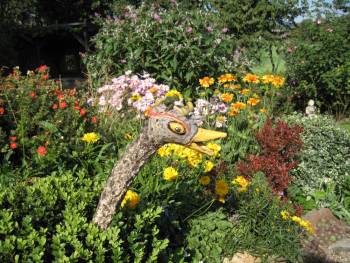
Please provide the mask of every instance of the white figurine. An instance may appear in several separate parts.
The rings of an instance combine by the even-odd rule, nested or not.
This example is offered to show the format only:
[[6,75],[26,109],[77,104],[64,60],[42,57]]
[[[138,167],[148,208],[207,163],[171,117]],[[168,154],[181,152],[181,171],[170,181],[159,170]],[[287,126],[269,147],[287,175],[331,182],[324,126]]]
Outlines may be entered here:
[[316,116],[316,106],[313,104],[315,103],[314,100],[312,100],[312,99],[308,101],[308,105],[305,110],[305,114],[309,117],[313,117]]

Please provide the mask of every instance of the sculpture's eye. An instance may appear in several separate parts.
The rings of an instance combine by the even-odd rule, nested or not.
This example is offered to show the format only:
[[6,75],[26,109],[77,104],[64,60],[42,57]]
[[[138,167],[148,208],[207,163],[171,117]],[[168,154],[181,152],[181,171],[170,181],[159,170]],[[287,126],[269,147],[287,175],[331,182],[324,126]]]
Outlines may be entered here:
[[182,135],[186,133],[186,130],[183,125],[177,122],[169,122],[168,124],[168,128],[172,131],[177,134]]

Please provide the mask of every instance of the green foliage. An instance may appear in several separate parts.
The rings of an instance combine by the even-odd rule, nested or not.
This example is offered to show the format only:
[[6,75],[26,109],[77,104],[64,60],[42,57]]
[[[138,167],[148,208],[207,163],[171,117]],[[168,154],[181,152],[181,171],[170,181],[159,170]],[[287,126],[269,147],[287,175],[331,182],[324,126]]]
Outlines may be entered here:
[[138,214],[129,213],[129,217],[124,217],[122,213],[118,212],[114,219],[116,223],[104,231],[91,222],[92,214],[96,206],[101,189],[101,181],[89,179],[84,172],[80,171],[76,173],[66,172],[62,174],[53,174],[45,178],[39,178],[30,182],[24,182],[2,190],[0,198],[0,234],[1,238],[0,245],[0,258],[3,263],[12,261],[21,262],[36,261],[55,262],[79,262],[83,261],[102,262],[140,262],[147,259],[149,263],[156,261],[160,254],[166,247],[169,242],[165,239],[158,239],[159,230],[155,222],[162,212],[160,207],[149,208]]
[[335,113],[339,117],[349,112],[350,90],[350,81],[349,83],[350,67],[349,61],[350,55],[349,51],[350,45],[348,37],[348,29],[350,25],[349,15],[344,15],[339,17],[331,18],[327,20],[318,20],[315,22],[308,20],[303,22],[298,28],[294,30],[288,45],[289,52],[286,57],[287,71],[289,75],[289,83],[293,88],[295,101],[300,108],[304,108],[308,99],[315,99],[322,112],[327,111],[331,113]]
[[87,55],[84,60],[89,74],[95,86],[99,86],[108,80],[110,74],[117,75],[122,75],[125,71],[130,70],[135,73],[143,73],[143,71],[150,73],[152,77],[165,84],[181,90],[188,87],[194,87],[198,82],[199,77],[210,74],[217,74],[232,66],[229,62],[234,47],[234,43],[231,36],[221,31],[224,26],[218,19],[217,14],[195,8],[186,10],[181,8],[181,5],[175,5],[168,9],[158,8],[144,4],[138,8],[128,7],[124,13],[116,18],[97,21],[102,28],[94,38],[95,51]]
[[226,215],[220,210],[214,212],[210,212],[202,216],[200,216],[190,221],[190,228],[189,232],[186,237],[188,244],[187,248],[189,249],[190,253],[193,253],[193,261],[196,262],[202,261],[207,262],[221,262],[221,257],[225,252],[225,248],[227,244],[231,242],[232,237],[235,233],[234,234],[233,224],[227,220]]
[[246,192],[236,192],[234,199],[237,204],[237,209],[234,211],[238,220],[235,224],[234,235],[230,245],[234,245],[233,249],[243,251],[247,250],[259,255],[267,257],[274,256],[278,258],[283,258],[292,262],[299,262],[301,256],[300,252],[301,242],[300,227],[292,221],[283,219],[281,215],[282,210],[289,211],[292,215],[293,211],[288,204],[283,204],[280,199],[272,193],[265,177],[262,173],[258,173],[253,178]]
[[294,196],[296,201],[304,206],[307,211],[316,207],[331,207],[338,216],[349,219],[350,214],[342,207],[341,203],[345,197],[342,187],[345,183],[346,177],[349,176],[350,166],[349,160],[350,156],[350,136],[348,132],[338,127],[333,119],[327,116],[319,115],[313,118],[305,117],[297,114],[284,117],[284,119],[291,124],[297,124],[304,127],[304,131],[302,134],[302,138],[304,145],[303,149],[300,155],[300,164],[290,172],[293,179],[292,184],[295,186],[289,190],[291,195]]

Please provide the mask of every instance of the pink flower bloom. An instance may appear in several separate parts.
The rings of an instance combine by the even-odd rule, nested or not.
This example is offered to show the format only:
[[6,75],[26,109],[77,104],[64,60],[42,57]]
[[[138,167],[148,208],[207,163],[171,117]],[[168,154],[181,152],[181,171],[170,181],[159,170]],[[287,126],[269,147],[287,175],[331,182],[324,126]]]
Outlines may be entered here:
[[49,68],[45,65],[40,65],[42,66],[39,66],[37,70],[40,72],[44,72]]
[[192,27],[188,27],[186,30],[187,33],[192,33],[193,30]]
[[39,146],[37,149],[37,153],[42,156],[45,156],[47,153],[46,147],[42,146]]
[[207,28],[208,33],[209,32],[213,32],[213,28],[210,26],[208,27]]
[[224,33],[226,33],[230,30],[226,27],[222,29],[223,34]]

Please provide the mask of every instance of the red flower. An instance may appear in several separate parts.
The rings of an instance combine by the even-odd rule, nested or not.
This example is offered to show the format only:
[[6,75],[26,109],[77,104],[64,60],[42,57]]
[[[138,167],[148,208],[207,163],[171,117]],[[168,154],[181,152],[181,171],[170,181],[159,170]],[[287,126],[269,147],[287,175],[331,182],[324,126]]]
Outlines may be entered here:
[[63,102],[60,102],[60,108],[63,109],[67,107],[67,103],[65,101],[61,101]]
[[39,146],[37,149],[37,153],[42,156],[45,156],[47,153],[46,147],[42,146]]
[[77,104],[75,107],[74,105],[74,109],[78,111],[82,110],[81,109]]
[[80,116],[84,116],[86,114],[86,110],[84,109],[80,109],[80,113],[79,111]]
[[16,149],[17,147],[17,143],[16,142],[12,142],[11,144],[10,142],[10,148],[12,149]]
[[58,104],[54,103],[52,107],[52,109],[56,110],[58,108]]
[[58,100],[62,100],[64,97],[64,95],[62,94],[58,94],[57,97]]
[[78,99],[77,101],[76,99],[74,102],[75,105],[78,105],[79,103]]
[[46,74],[41,77],[46,80],[47,78],[48,80],[49,76],[50,75]]
[[0,115],[3,115],[5,111],[3,107],[0,107]]
[[40,65],[42,66],[39,66],[37,70],[40,72],[44,72],[49,68],[45,65]]
[[9,136],[9,140],[12,142],[16,141],[17,139],[17,137],[15,136]]
[[94,115],[91,119],[92,124],[93,123],[97,123],[97,117],[95,116]]
[[36,93],[34,92],[30,92],[29,96],[33,98],[37,97],[36,96]]

